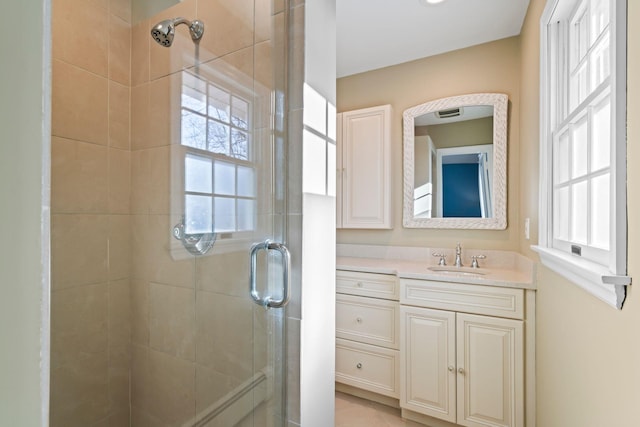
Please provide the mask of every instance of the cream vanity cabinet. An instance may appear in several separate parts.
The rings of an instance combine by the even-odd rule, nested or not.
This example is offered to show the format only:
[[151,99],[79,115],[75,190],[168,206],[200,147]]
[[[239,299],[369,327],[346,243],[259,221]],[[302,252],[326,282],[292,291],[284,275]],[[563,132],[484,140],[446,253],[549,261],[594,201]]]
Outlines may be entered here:
[[336,282],[336,381],[362,390],[397,399],[400,395],[399,358],[399,301],[398,281],[396,275],[377,274],[337,270]]
[[401,295],[400,323],[401,385],[400,405],[404,416],[412,418],[406,410],[459,425],[473,427],[478,426],[523,427],[525,402],[524,365],[524,333],[525,291],[521,289],[408,279],[400,279]]
[[393,179],[391,168],[391,120],[392,110],[390,105],[385,105],[339,113],[337,117],[337,183],[337,228],[392,229],[392,208],[391,191]]

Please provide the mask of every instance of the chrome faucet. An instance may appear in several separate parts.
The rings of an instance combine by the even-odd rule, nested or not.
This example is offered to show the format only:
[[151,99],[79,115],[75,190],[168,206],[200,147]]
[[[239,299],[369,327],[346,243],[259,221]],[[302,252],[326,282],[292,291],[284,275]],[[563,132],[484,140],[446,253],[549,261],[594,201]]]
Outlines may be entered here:
[[462,261],[461,256],[462,249],[460,243],[458,243],[455,250],[455,255],[456,255],[454,264],[456,268],[457,267],[462,267],[463,265]]

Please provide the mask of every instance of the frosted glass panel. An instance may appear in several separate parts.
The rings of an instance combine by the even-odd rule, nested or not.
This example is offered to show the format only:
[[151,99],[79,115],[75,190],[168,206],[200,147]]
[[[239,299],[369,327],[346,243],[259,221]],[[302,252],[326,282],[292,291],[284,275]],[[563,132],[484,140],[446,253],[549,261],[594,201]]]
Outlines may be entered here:
[[554,154],[554,180],[556,184],[566,182],[569,178],[569,150],[570,144],[568,132],[564,132],[560,137],[556,143],[556,151]]
[[561,240],[568,240],[569,236],[569,187],[562,187],[564,188],[557,189],[554,194],[554,204],[553,208],[554,214],[554,238]]
[[215,225],[215,232],[232,232],[236,230],[235,223],[236,225],[235,199],[231,198],[216,197],[214,201]]
[[329,143],[327,145],[327,195],[336,197],[336,173],[331,172],[336,170],[336,145]]
[[605,102],[594,108],[593,112],[592,127],[591,156],[591,170],[594,171],[604,168],[609,167],[610,163],[611,138],[610,129],[610,101],[608,97]]
[[310,132],[304,129],[303,136],[303,192],[326,195],[326,166],[326,144],[325,140]]
[[198,234],[211,232],[213,228],[212,215],[211,197],[206,196],[186,195],[185,198],[185,232],[188,234]]
[[212,163],[211,159],[192,155],[187,155],[185,161],[185,190],[189,192],[212,193]]
[[571,198],[571,240],[578,243],[587,244],[587,209],[584,208],[587,206],[587,181],[572,185]]
[[202,116],[183,109],[182,111],[181,130],[181,144],[183,145],[201,149],[206,149],[207,138],[206,127],[206,119]]
[[609,244],[610,232],[609,228],[610,212],[610,175],[607,174],[594,178],[591,182],[591,245],[604,249],[609,249]]
[[586,117],[584,119],[574,125],[572,129],[572,137],[573,141],[572,152],[572,178],[575,178],[586,175],[588,170],[588,162],[587,164],[588,155],[587,122]]
[[235,195],[235,165],[226,162],[216,161],[214,171],[214,191],[216,194]]
[[245,197],[255,197],[255,189],[254,170],[248,167],[238,166],[237,171],[237,195]]
[[256,204],[254,200],[238,199],[237,205],[238,207],[237,227],[238,231],[249,231],[254,229],[255,207]]

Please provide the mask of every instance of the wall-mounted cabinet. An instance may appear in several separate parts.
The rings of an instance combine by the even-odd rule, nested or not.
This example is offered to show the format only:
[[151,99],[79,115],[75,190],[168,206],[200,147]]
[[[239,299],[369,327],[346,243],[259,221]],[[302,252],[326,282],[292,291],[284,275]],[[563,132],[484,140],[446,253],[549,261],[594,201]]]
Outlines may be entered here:
[[337,119],[337,219],[337,228],[364,229],[389,229],[393,228],[391,191],[392,185],[391,150],[391,122],[392,110],[390,105],[385,105],[339,113]]

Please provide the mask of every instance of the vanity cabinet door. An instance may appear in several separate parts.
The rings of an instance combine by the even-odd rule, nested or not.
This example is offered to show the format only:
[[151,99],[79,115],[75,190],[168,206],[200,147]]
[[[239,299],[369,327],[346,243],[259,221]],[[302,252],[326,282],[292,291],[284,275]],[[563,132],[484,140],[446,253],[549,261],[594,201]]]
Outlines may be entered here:
[[475,427],[499,426],[504,427],[524,427],[524,414],[523,321],[457,313],[457,423],[464,426]]
[[385,105],[358,110],[343,112],[338,117],[338,129],[342,129],[338,136],[337,158],[338,178],[336,183],[340,186],[337,193],[339,209],[337,225],[343,228],[392,229],[392,211],[391,190],[392,186],[391,161],[391,105]]
[[420,413],[452,422],[456,422],[456,370],[455,313],[452,312],[405,306],[401,306],[401,407]]

